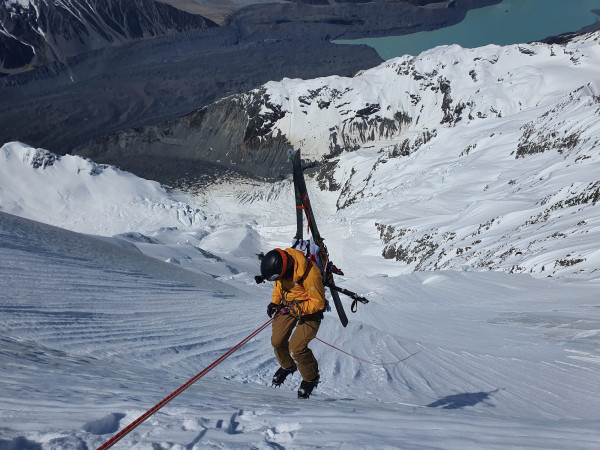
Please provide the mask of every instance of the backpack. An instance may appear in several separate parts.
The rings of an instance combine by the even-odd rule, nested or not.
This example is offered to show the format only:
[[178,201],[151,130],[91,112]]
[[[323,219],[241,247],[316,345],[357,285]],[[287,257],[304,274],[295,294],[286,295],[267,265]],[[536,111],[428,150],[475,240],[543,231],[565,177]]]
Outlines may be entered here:
[[[317,267],[320,269],[323,280],[326,280],[327,275],[326,270],[328,262],[328,253],[326,248],[321,248],[316,244],[311,236],[309,240],[293,238],[292,243],[292,248],[303,251],[309,263],[312,261],[316,263]],[[331,308],[329,304],[329,300],[326,297],[325,302],[325,311],[331,311]],[[301,279],[298,284],[302,284],[308,273],[308,270]]]
[[324,280],[326,275],[325,271],[328,258],[328,254],[325,248],[323,253],[317,244],[315,244],[312,235],[309,240],[298,239],[294,238],[292,241],[292,248],[297,249],[305,253],[307,260],[315,262],[319,268]]

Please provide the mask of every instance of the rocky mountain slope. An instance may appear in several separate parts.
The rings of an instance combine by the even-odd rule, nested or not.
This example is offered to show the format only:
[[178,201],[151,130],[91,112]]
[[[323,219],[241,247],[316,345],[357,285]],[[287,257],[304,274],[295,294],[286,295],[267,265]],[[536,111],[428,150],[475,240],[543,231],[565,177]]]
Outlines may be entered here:
[[[63,154],[90,140],[129,128],[155,124],[179,117],[229,95],[246,92],[271,80],[290,78],[312,78],[337,74],[347,76],[381,63],[381,59],[374,49],[364,46],[344,46],[332,44],[330,40],[337,36],[389,34],[399,34],[445,26],[461,21],[469,9],[494,3],[500,0],[461,0],[431,4],[429,0],[393,0],[325,5],[306,2],[284,2],[279,5],[254,5],[240,9],[219,27],[210,26],[201,18],[176,10],[165,4],[148,0],[127,3],[129,9],[120,6],[121,2],[88,3],[77,0],[54,2],[43,0],[1,0],[0,6],[0,56],[6,70],[0,70],[0,96],[4,102],[0,114],[0,142],[18,140]],[[51,58],[51,63],[31,68]],[[236,2],[238,6],[253,2]],[[51,14],[45,10],[53,5]]]
[[[526,44],[503,47],[491,46],[475,49],[463,49],[457,46],[434,49],[416,57],[408,56],[395,59],[351,77],[327,77],[310,80],[286,79],[280,82],[270,82],[260,88],[244,94],[229,97],[179,119],[158,125],[117,133],[80,148],[78,153],[101,162],[112,162],[142,175],[168,184],[174,182],[172,177],[161,178],[161,174],[150,166],[139,167],[137,160],[169,157],[174,160],[215,163],[223,167],[256,176],[277,178],[288,171],[285,151],[288,146],[301,147],[306,157],[315,161],[391,140],[400,140],[389,153],[394,158],[410,155],[437,136],[441,130],[462,127],[477,129],[492,121],[511,118],[525,125],[542,104],[550,110],[563,101],[563,97],[597,79],[599,65],[598,32],[576,38],[564,44]],[[552,145],[576,145],[578,140],[562,137]],[[532,144],[525,140],[519,145],[519,155],[531,151]]]
[[151,0],[131,0],[124,2],[116,0],[93,1],[69,0],[3,0],[0,4],[0,71],[5,74],[47,64],[54,61],[63,61],[72,56],[109,46],[120,45],[141,39],[218,26],[213,22],[199,15],[189,14],[165,4]]
[[[318,216],[332,217],[326,235],[344,236],[366,251],[397,262],[401,271],[453,269],[500,270],[546,276],[597,277],[600,255],[595,245],[598,228],[600,141],[600,32],[593,32],[559,45],[538,43],[465,49],[455,46],[435,48],[418,56],[397,58],[350,78],[339,77],[271,82],[244,95],[232,96],[174,122],[114,135],[87,149],[86,155],[98,161],[113,160],[132,151],[144,161],[167,154],[182,162],[218,161],[222,168],[245,171],[274,180],[290,175],[285,149],[289,145],[303,150],[311,192],[320,191],[315,202]],[[251,189],[240,187],[236,202],[226,209],[248,211],[250,205],[272,221],[290,200],[288,180]],[[232,188],[206,188],[188,177],[172,184],[206,194],[221,209],[231,194],[219,199],[216,193]]]

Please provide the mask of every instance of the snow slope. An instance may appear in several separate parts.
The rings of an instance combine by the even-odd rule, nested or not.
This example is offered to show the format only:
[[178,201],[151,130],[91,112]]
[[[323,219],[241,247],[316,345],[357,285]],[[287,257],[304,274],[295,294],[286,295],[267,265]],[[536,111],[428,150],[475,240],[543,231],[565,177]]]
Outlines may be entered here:
[[[269,386],[276,367],[267,329],[116,445],[121,449],[244,448],[515,448],[596,449],[600,440],[600,325],[597,194],[599,114],[597,73],[587,65],[596,50],[585,40],[586,57],[565,76],[561,67],[519,69],[524,81],[557,79],[551,90],[510,92],[493,78],[484,88],[495,91],[503,114],[460,121],[434,129],[413,129],[368,142],[313,169],[308,183],[315,214],[333,261],[347,273],[338,283],[369,298],[343,329],[334,313],[327,313],[313,349],[320,363],[322,382],[309,401],[297,401],[298,374],[278,390]],[[254,284],[258,252],[287,245],[295,231],[295,211],[291,181],[216,185],[197,196],[165,191],[158,184],[73,156],[60,157],[20,143],[7,143],[0,152],[0,449],[96,448],[264,323],[271,286]],[[440,48],[420,56],[472,58],[467,50]],[[499,52],[528,56],[510,47]],[[359,359],[330,347],[329,342]]]
[[201,224],[206,218],[202,213],[197,200],[189,196],[168,193],[156,182],[144,180],[111,166],[102,165],[71,155],[59,156],[42,149],[36,149],[17,143],[10,143],[3,146],[0,151],[0,210],[72,230],[102,235],[110,235],[127,231],[143,232],[161,227],[191,226]]
[[[286,80],[268,83],[264,88],[263,122],[273,136],[283,134],[310,159],[328,158],[314,174],[320,188],[328,191],[326,212],[336,204],[338,231],[397,262],[403,271],[471,268],[530,273],[536,276],[570,276],[596,280],[600,254],[592,243],[598,241],[597,202],[600,197],[598,171],[600,140],[600,32],[583,35],[564,45],[538,43],[465,49],[458,46],[442,46],[418,55],[399,57],[351,78],[332,77],[309,80]],[[268,119],[274,110],[282,110],[275,121]],[[346,223],[351,222],[354,230],[348,234]],[[371,239],[376,232],[380,240]]]
[[[600,389],[598,382],[600,315],[597,300],[598,285],[564,282],[498,273],[425,272],[397,277],[384,275],[356,279],[353,287],[368,292],[372,302],[359,310],[346,329],[328,312],[318,337],[373,363],[394,362],[415,352],[420,352],[398,365],[376,366],[358,361],[319,342],[311,344],[321,364],[322,383],[308,402],[296,400],[297,375],[278,390],[268,385],[276,366],[266,330],[117,444],[114,448],[315,448],[595,448],[599,440]],[[0,445],[4,448],[95,448],[264,323],[269,287],[251,287],[248,274],[237,280],[237,288],[147,258],[135,250],[0,212],[1,284]]]
[[[399,274],[397,264],[344,239],[357,227],[350,219],[326,217],[327,193],[312,190],[316,213],[321,214],[334,260],[348,275],[340,284],[367,295],[372,301],[351,315],[348,328],[342,328],[334,314],[328,312],[318,337],[374,365],[351,357],[320,342],[313,343],[323,381],[309,402],[301,403],[295,398],[298,376],[276,391],[268,385],[276,366],[266,330],[119,443],[115,448],[315,448],[595,448],[600,439],[599,416],[600,313],[597,281],[578,282],[495,272],[449,271]],[[153,184],[108,167],[92,177],[89,173],[90,162],[78,161],[87,170],[71,171],[68,157],[33,169],[31,155],[40,153],[20,144],[11,144],[12,155],[18,154],[23,171],[11,170],[25,181],[20,190],[24,207],[32,204],[30,189],[54,168],[76,188],[68,198],[45,184],[47,210],[31,208],[31,214],[52,220],[61,207],[70,210],[75,222],[91,194],[98,209],[119,201],[122,214],[90,216],[85,222],[96,229],[123,231],[113,237],[93,238],[0,212],[1,284],[0,445],[9,448],[94,448],[204,368],[264,322],[270,286],[256,286],[252,278],[258,269],[254,252],[285,243],[293,231],[293,200],[289,182],[242,192],[239,186],[220,186],[202,207],[215,213],[199,223],[151,229],[155,225],[173,220],[171,208],[141,208],[133,199],[150,194],[151,204],[170,204],[172,196]],[[145,233],[131,231],[129,221],[119,219],[130,209],[137,214]],[[103,183],[103,174],[112,186],[137,194],[118,199]],[[7,197],[7,172],[3,172],[3,208]],[[391,364],[416,352],[414,356],[399,364]],[[165,262],[144,257],[138,249]]]

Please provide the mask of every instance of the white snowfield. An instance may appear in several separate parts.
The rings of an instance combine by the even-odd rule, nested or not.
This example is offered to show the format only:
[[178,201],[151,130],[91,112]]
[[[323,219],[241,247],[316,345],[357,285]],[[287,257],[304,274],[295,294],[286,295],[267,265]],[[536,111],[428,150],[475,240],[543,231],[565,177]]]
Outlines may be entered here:
[[[351,323],[343,329],[334,311],[326,313],[318,337],[361,359],[354,358],[317,341],[310,344],[320,363],[321,383],[308,401],[295,398],[300,379],[297,373],[278,390],[269,385],[277,366],[266,329],[114,446],[119,449],[290,448],[596,449],[600,444],[600,268],[599,243],[600,57],[597,34],[567,46],[521,46],[476,49],[438,48],[420,55],[413,63],[427,71],[447,71],[453,101],[473,99],[473,118],[442,124],[429,87],[420,87],[422,130],[414,124],[397,135],[374,139],[334,159],[333,179],[324,183],[335,190],[321,190],[317,179],[307,180],[316,218],[335,264],[346,272],[337,284],[369,297],[370,303],[350,314],[350,302],[342,296]],[[91,449],[99,446],[266,322],[271,285],[256,285],[252,277],[259,272],[256,253],[289,244],[295,232],[295,209],[291,182],[214,185],[199,197],[166,191],[156,183],[73,156],[62,157],[15,142],[0,147],[0,449]],[[381,89],[380,112],[400,107],[381,99],[404,95],[391,76],[409,57],[391,61],[354,79],[308,80],[305,86],[361,83],[360,93]],[[294,114],[294,127],[309,117],[315,129],[337,126],[315,112]],[[459,67],[482,64],[475,77]],[[356,112],[372,100],[365,98],[351,106]],[[500,113],[482,117],[490,104]],[[504,65],[504,82],[493,70]]]

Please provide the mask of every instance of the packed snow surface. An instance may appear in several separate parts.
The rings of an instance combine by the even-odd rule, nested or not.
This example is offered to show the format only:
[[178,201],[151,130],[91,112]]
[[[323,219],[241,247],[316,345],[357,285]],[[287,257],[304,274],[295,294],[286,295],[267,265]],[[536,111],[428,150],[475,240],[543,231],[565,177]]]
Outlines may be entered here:
[[[525,106],[496,115],[442,127],[422,138],[423,130],[410,129],[404,134],[367,144],[330,162],[332,177],[307,180],[314,211],[334,263],[346,273],[337,283],[371,299],[354,314],[343,297],[351,323],[343,329],[334,312],[326,312],[317,340],[310,344],[320,364],[321,383],[309,400],[297,400],[298,373],[277,390],[269,385],[277,366],[266,329],[118,443],[116,449],[259,448],[517,448],[596,449],[600,440],[600,313],[598,178],[598,73],[588,69],[595,59],[591,52],[575,72],[544,95],[525,89],[506,94],[494,80],[480,88],[498,89],[499,103]],[[0,449],[95,449],[266,322],[271,286],[253,282],[258,270],[257,252],[288,246],[296,230],[294,199],[291,181],[216,185],[197,196],[168,191],[153,182],[76,157],[55,155],[14,141],[0,150]],[[560,70],[532,65],[528,72],[536,79],[560,78]],[[421,58],[467,57],[455,47],[428,51]]]
[[[598,382],[600,325],[597,284],[570,283],[494,272],[425,272],[401,276],[356,276],[348,285],[368,295],[372,302],[361,307],[344,330],[333,313],[327,313],[319,334],[321,339],[374,364],[389,363],[419,352],[399,365],[372,365],[353,358],[317,341],[311,345],[320,363],[322,382],[309,401],[295,399],[299,379],[296,375],[279,390],[268,386],[276,366],[266,330],[117,444],[116,448],[289,448],[312,447],[339,448],[594,448],[600,439],[600,386]],[[2,265],[0,416],[2,424],[0,444],[8,448],[92,448],[98,446],[205,367],[267,320],[268,287],[251,286],[251,273],[224,275],[226,263],[210,259],[216,279],[146,257],[133,248],[0,213]]]

